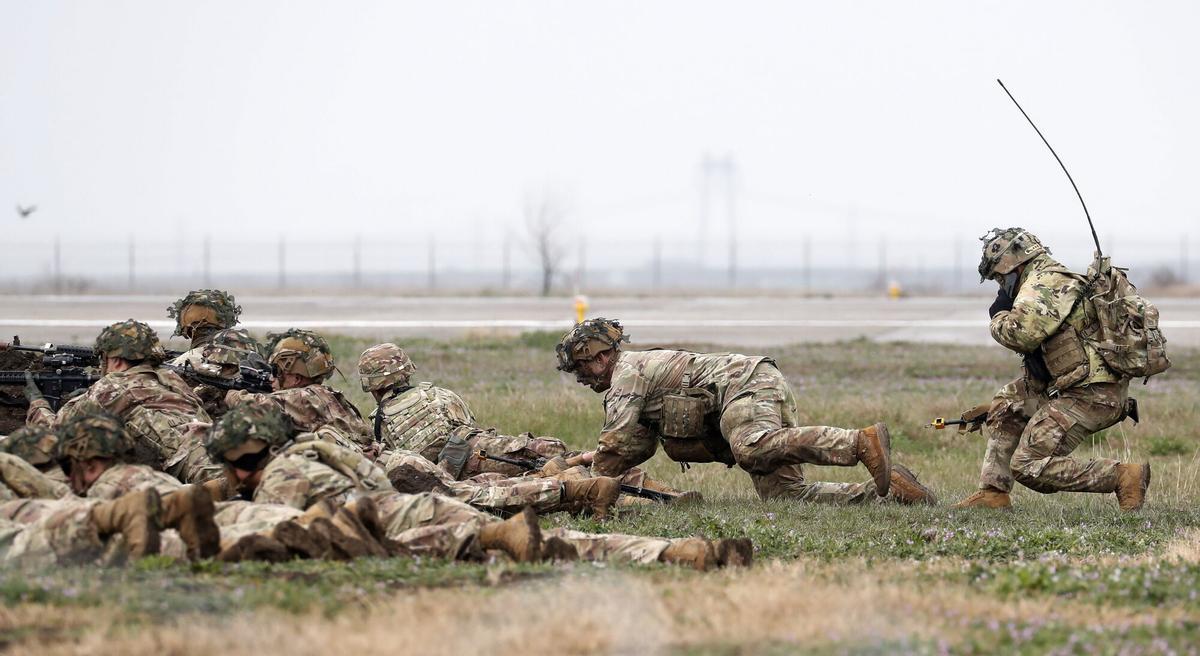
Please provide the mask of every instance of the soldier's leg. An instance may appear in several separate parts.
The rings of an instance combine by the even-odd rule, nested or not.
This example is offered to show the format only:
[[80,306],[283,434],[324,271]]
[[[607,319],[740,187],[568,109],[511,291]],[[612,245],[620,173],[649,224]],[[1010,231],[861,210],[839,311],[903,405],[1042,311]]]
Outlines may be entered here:
[[1069,456],[1086,437],[1119,421],[1123,413],[1124,387],[1113,384],[1094,384],[1084,388],[1073,388],[1052,399],[1034,415],[1026,427],[1012,460],[1017,480],[1031,489],[1044,493],[1064,491],[1111,493],[1117,490],[1119,462],[1109,459],[1078,460]]
[[876,500],[874,481],[858,483],[806,482],[801,465],[787,465],[765,474],[750,473],[757,494],[763,499],[791,499],[818,503],[837,504],[858,504]]
[[[11,508],[5,508],[0,519],[0,547],[3,551],[3,562],[33,566],[47,566],[69,562],[83,562],[95,560],[103,553],[104,543],[90,517],[91,506],[98,502],[82,500],[57,500],[24,503],[20,513]],[[30,519],[35,511],[39,516],[33,521],[24,522],[12,520],[9,516],[21,514]]]
[[559,539],[573,547],[579,559],[589,561],[606,561],[644,564],[657,562],[662,553],[671,545],[672,540],[667,538],[613,534],[592,534],[562,527],[558,527],[544,532],[545,537]]
[[413,554],[450,558],[478,557],[482,554],[477,542],[478,533],[484,525],[501,520],[494,516],[451,498],[431,493],[414,494],[378,493],[372,495],[378,509],[379,518],[388,538]]
[[1043,395],[1029,390],[1022,378],[1011,382],[1000,389],[994,397],[982,430],[987,442],[980,478],[980,489],[1009,493],[1014,485],[1011,464],[1013,455],[1032,413],[1043,400]]
[[397,451],[390,456],[385,466],[389,480],[398,492],[409,494],[432,492],[448,496],[477,508],[508,514],[514,513],[527,506],[532,506],[539,512],[550,512],[565,509],[563,505],[562,483],[556,479],[527,477],[507,478],[497,473],[481,474],[466,480],[456,481],[443,469],[419,455]]

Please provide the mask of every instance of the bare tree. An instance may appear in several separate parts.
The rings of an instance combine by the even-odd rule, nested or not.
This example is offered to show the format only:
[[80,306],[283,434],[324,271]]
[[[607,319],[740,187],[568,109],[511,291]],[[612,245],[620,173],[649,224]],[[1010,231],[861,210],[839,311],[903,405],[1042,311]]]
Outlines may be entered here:
[[565,204],[560,197],[548,191],[540,194],[527,196],[524,209],[524,219],[530,250],[537,260],[541,270],[541,296],[549,296],[565,254],[564,240],[561,234],[567,213]]

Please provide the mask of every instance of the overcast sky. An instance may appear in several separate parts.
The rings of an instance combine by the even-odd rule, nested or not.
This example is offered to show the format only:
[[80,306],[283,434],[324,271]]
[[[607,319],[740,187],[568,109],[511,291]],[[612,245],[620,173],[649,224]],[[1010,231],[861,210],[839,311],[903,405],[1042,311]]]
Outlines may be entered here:
[[[360,232],[371,237],[425,239],[432,232],[498,239],[505,226],[518,226],[524,196],[550,188],[568,200],[574,227],[593,239],[650,237],[694,239],[698,218],[699,161],[705,152],[732,155],[737,165],[737,213],[745,241],[856,233],[937,240],[951,234],[972,239],[994,225],[1021,224],[1057,241],[1088,239],[1079,203],[1051,156],[993,80],[1002,77],[1058,150],[1080,185],[1102,236],[1174,244],[1182,233],[1197,235],[1200,118],[1200,3],[1192,2],[683,2],[67,2],[0,1],[0,202],[3,233],[28,243],[54,231],[100,237],[141,233],[273,237],[283,231],[301,239]],[[21,221],[11,207],[36,202],[39,212]]]

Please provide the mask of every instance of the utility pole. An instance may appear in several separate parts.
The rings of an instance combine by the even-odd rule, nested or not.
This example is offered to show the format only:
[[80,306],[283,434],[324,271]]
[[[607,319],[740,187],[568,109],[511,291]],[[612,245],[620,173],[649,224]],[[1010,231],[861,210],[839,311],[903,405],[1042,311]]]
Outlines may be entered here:
[[286,288],[286,244],[284,235],[280,235],[278,243],[278,287],[281,291]]
[[1181,284],[1186,284],[1188,281],[1188,235],[1185,234],[1180,237],[1180,268],[1179,276]]
[[585,289],[586,285],[586,236],[580,235],[578,246],[576,284],[579,290]]
[[652,243],[652,261],[651,265],[652,285],[654,289],[659,289],[662,284],[662,245],[661,236],[656,235]]
[[951,291],[955,293],[961,291],[963,284],[963,248],[961,236],[956,236],[953,247],[954,257],[954,277]]
[[726,205],[728,226],[729,254],[728,271],[728,283],[731,288],[736,287],[737,277],[737,250],[736,227],[736,187],[735,164],[731,154],[727,154],[723,162],[723,170],[725,178]]
[[711,186],[714,161],[710,154],[706,152],[703,156],[701,163],[700,206],[699,219],[697,265],[699,269],[704,270],[706,263],[706,245],[710,208]]
[[53,248],[53,276],[55,295],[61,295],[62,291],[61,247],[60,236],[56,234],[54,239]]
[[134,237],[131,235],[128,240],[128,290],[133,291],[135,287],[135,244]]
[[878,248],[878,287],[886,289],[888,285],[887,274],[887,246],[886,237],[881,235]]
[[806,234],[803,240],[802,254],[803,287],[806,295],[810,295],[813,293],[812,278],[812,263],[811,234]]
[[502,248],[502,279],[501,284],[502,288],[506,290],[510,288],[511,280],[511,234],[506,230],[504,236]]
[[207,288],[211,286],[211,236],[206,234],[203,239],[202,258],[203,258],[202,265],[204,286]]
[[353,284],[356,289],[361,289],[362,285],[362,242],[361,235],[356,235],[353,245]]
[[428,288],[432,290],[436,289],[437,284],[436,273],[436,246],[435,235],[430,234],[428,244]]

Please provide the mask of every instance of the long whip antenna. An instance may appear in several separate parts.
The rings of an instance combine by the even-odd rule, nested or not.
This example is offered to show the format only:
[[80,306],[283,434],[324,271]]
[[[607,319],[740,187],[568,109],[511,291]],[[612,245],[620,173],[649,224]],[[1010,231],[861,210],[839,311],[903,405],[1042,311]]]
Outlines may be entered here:
[[1008,90],[1000,79],[996,79],[997,82],[1016,106],[1048,148],[1066,175],[1079,199],[1088,222],[1091,233],[1096,246],[1096,251],[1098,255],[1102,254],[1099,240],[1089,213],[1078,187],[1061,159],[1032,120],[1012,94]]

